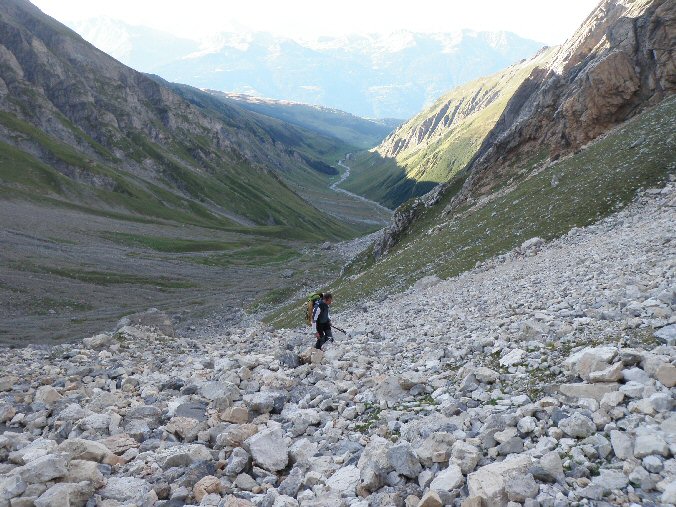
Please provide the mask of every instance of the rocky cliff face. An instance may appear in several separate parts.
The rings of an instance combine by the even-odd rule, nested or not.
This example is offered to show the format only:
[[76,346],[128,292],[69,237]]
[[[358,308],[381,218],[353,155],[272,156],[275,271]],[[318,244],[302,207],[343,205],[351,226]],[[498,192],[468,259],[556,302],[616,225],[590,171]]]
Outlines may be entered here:
[[577,150],[615,126],[673,93],[676,88],[676,68],[673,57],[676,35],[676,7],[673,2],[662,0],[628,1],[604,0],[559,51],[549,67],[536,69],[510,102],[497,126],[486,139],[469,169],[471,174],[463,192],[485,193],[509,174],[513,175],[520,170],[519,162],[539,154],[545,159],[555,159]]

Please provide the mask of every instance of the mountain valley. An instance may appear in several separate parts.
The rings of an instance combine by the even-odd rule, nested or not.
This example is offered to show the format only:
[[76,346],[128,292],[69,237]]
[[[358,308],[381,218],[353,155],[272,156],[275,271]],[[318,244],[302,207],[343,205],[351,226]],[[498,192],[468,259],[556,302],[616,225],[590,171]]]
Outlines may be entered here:
[[[365,119],[328,107],[261,98],[198,88],[127,68],[24,0],[0,2],[0,220],[0,507],[394,507],[676,506],[676,227],[676,4],[669,0],[602,0],[567,42],[434,95],[437,101],[405,121]],[[307,293],[331,290],[334,339],[316,348],[314,329],[304,323]],[[194,59],[210,73],[224,55],[241,63],[225,45]],[[166,42],[177,51],[195,51],[186,41]],[[356,41],[372,51],[382,40]],[[142,58],[156,58],[156,48],[149,48]]]

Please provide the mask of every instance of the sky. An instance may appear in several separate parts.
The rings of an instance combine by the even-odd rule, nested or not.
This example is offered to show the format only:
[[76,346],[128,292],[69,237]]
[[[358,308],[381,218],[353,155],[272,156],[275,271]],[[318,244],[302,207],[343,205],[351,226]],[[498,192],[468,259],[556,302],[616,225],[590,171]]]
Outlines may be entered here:
[[600,0],[414,0],[346,0],[330,2],[319,0],[43,0],[30,0],[39,8],[56,19],[67,24],[103,16],[123,21],[129,24],[146,26],[194,40],[201,40],[216,33],[228,31],[263,31],[294,38],[312,38],[323,35],[338,36],[354,33],[387,33],[403,29],[418,32],[449,32],[465,28],[486,31],[504,30],[551,45],[560,44],[577,28]]

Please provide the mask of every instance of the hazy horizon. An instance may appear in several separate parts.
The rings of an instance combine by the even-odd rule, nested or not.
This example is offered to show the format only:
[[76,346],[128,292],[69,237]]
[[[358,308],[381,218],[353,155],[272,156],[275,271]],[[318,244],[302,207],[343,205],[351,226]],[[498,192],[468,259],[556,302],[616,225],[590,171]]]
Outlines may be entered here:
[[561,44],[570,36],[597,4],[597,0],[571,0],[550,6],[538,0],[516,0],[509,2],[497,0],[476,0],[470,4],[452,1],[439,5],[431,0],[421,0],[415,10],[401,0],[368,2],[344,1],[338,9],[329,9],[307,0],[293,0],[282,4],[255,0],[235,5],[214,0],[193,0],[190,10],[185,10],[185,2],[150,0],[140,2],[129,0],[110,2],[79,0],[33,0],[34,4],[54,18],[70,26],[83,21],[102,17],[121,21],[130,25],[147,27],[199,42],[224,32],[266,32],[298,40],[371,34],[388,34],[404,30],[419,33],[450,33],[465,29],[480,31],[505,31],[549,45]]

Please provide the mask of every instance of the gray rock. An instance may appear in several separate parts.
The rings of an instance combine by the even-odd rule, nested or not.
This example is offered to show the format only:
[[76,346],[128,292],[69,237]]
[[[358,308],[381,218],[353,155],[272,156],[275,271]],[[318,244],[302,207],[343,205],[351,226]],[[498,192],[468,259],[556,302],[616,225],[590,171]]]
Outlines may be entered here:
[[601,383],[589,384],[579,383],[577,384],[563,384],[559,386],[559,391],[564,395],[570,398],[576,399],[585,398],[591,398],[600,402],[604,395],[610,392],[617,391],[620,385],[616,383]]
[[35,507],[84,507],[87,502],[94,494],[95,488],[91,483],[85,481],[78,483],[60,483],[52,486],[35,500]]
[[291,471],[287,477],[283,480],[278,489],[278,492],[283,495],[294,497],[296,496],[302,484],[304,477],[304,472],[301,467],[295,466]]
[[528,416],[523,418],[518,422],[517,427],[518,431],[524,434],[528,434],[532,432],[536,429],[537,425],[537,421],[534,417]]
[[491,384],[495,383],[499,378],[499,373],[495,372],[495,371],[485,367],[478,367],[473,370],[476,379],[480,382]]
[[676,481],[672,481],[671,483],[667,484],[662,494],[661,499],[662,503],[669,505],[676,505]]
[[601,487],[606,491],[619,490],[624,488],[629,484],[629,480],[622,471],[618,470],[601,469],[598,476],[593,478],[592,484]]
[[14,471],[27,483],[43,483],[55,479],[63,477],[67,474],[67,467],[69,459],[69,455],[62,453],[57,454],[51,454],[39,457]]
[[615,382],[621,380],[623,377],[623,370],[622,372],[624,366],[622,362],[618,362],[602,370],[594,371],[589,373],[588,378],[589,382]]
[[648,432],[642,432],[637,435],[634,448],[634,457],[641,458],[654,454],[658,454],[667,457],[669,456],[669,447],[663,438],[656,433]]
[[650,377],[644,370],[640,368],[634,367],[635,368],[626,369],[622,371],[622,376],[626,382],[632,381],[644,385],[650,383]]
[[500,444],[497,448],[499,455],[505,455],[523,452],[524,447],[523,440],[520,438],[515,436],[504,442]]
[[258,485],[255,479],[249,475],[245,473],[241,473],[235,478],[234,485],[238,488],[247,491],[251,491],[258,486]]
[[507,479],[516,475],[525,474],[532,464],[531,457],[524,455],[519,455],[511,459],[507,459],[501,462],[495,462],[480,468],[476,471],[468,475],[467,482],[470,497],[480,497],[489,505],[505,505],[508,500],[507,494],[505,490],[505,484]]
[[310,458],[316,454],[318,449],[318,444],[307,439],[303,438],[296,441],[292,444],[289,451],[289,455],[293,463],[299,463],[304,464],[309,462]]
[[557,451],[550,451],[542,456],[539,460],[539,466],[556,481],[562,482],[565,478],[563,464]]
[[10,475],[8,476],[0,477],[0,501],[6,501],[19,496],[26,490],[27,484],[19,475]]
[[673,405],[673,400],[669,394],[660,392],[661,393],[655,393],[650,396],[649,401],[654,410],[658,412],[671,412]]
[[663,470],[664,466],[661,458],[655,455],[651,455],[643,458],[642,463],[643,467],[650,473],[659,473]]
[[100,462],[108,455],[111,454],[110,450],[103,444],[95,441],[76,438],[64,440],[59,446],[57,450],[67,453],[71,459],[82,460],[88,460]]
[[459,466],[451,462],[447,468],[439,472],[432,481],[429,489],[437,492],[444,491],[450,492],[456,490],[464,484],[464,478],[461,470]]
[[99,467],[98,463],[92,461],[78,460],[73,460],[69,463],[67,475],[62,478],[63,482],[71,483],[88,482],[92,484],[97,488],[103,486],[105,482],[104,477]]
[[332,490],[343,493],[347,496],[353,496],[356,492],[356,488],[360,481],[360,471],[355,465],[349,465],[342,468],[337,471],[326,481],[326,485]]
[[241,399],[241,395],[239,389],[233,384],[229,382],[209,381],[202,384],[199,388],[200,395],[211,401],[221,400],[225,403],[229,403]]
[[613,430],[610,433],[610,438],[613,451],[618,458],[624,460],[634,457],[633,451],[634,447],[633,438],[624,432]]
[[240,473],[247,467],[250,457],[248,453],[242,448],[238,447],[234,448],[232,452],[228,458],[225,470],[226,475],[230,476],[234,476]]
[[248,438],[245,442],[245,449],[247,446],[256,464],[269,471],[278,471],[284,469],[288,463],[288,450],[286,442],[284,440],[284,432],[279,428],[274,429],[267,429]]
[[28,445],[9,454],[9,461],[19,465],[23,465],[39,457],[55,452],[57,449],[57,443],[53,440],[51,440],[40,437],[35,440]]
[[558,427],[567,435],[572,436],[570,437],[584,438],[588,437],[596,431],[596,427],[592,420],[578,412],[576,412],[569,417],[564,419],[559,422]]
[[82,341],[84,346],[89,348],[96,349],[103,348],[107,346],[113,342],[113,338],[112,335],[101,333],[88,338],[84,338]]
[[7,403],[2,402],[0,405],[0,423],[4,423],[11,420],[16,414],[16,409],[11,405]]
[[63,397],[54,387],[47,385],[39,386],[34,396],[34,401],[43,403],[49,406],[61,400]]
[[625,384],[621,385],[619,389],[626,396],[630,398],[642,398],[645,390],[644,384],[634,381],[630,381]]
[[427,467],[431,467],[433,463],[433,459],[436,453],[448,453],[456,440],[453,435],[447,432],[434,432],[423,441],[420,446],[415,449],[415,453],[422,464]]
[[671,346],[676,345],[676,324],[671,324],[663,327],[654,333],[654,336],[661,342],[667,345]]
[[508,478],[505,482],[505,489],[508,499],[511,501],[523,503],[528,498],[535,498],[541,490],[534,478],[531,474],[526,474],[524,475],[518,474]]
[[268,413],[273,413],[278,414],[282,412],[285,403],[288,398],[288,394],[281,391],[264,391],[246,395],[244,397],[244,402],[251,411],[261,414]]
[[481,451],[476,447],[466,442],[459,440],[453,444],[451,452],[451,460],[460,467],[463,474],[468,474],[475,469],[481,457]]
[[124,503],[134,503],[139,506],[152,505],[156,497],[151,485],[144,479],[132,477],[109,477],[105,487],[96,492],[103,498],[113,500]]
[[398,474],[403,475],[409,478],[416,478],[422,470],[422,468],[418,458],[407,442],[403,442],[389,448],[387,452],[387,458],[391,466]]
[[175,336],[173,321],[169,315],[155,308],[152,308],[146,311],[134,314],[125,317],[118,322],[118,329],[125,326],[149,327],[158,331],[166,336],[173,337]]
[[187,402],[179,405],[174,412],[174,416],[179,417],[185,417],[194,419],[198,421],[206,421],[207,418],[206,413],[207,405],[203,403],[197,402]]

